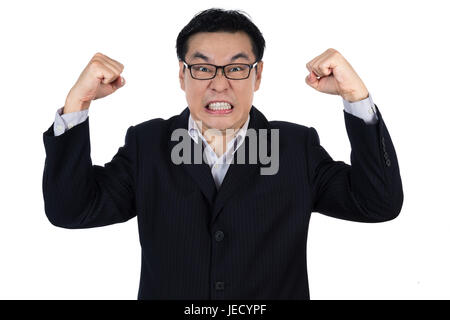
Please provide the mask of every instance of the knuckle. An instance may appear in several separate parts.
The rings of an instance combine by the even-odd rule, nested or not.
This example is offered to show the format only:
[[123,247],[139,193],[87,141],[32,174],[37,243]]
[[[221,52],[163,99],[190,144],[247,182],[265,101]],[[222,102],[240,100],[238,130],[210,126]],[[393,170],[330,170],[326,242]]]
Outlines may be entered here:
[[122,66],[124,65],[120,62],[116,60],[111,58],[112,61],[120,66]]
[[331,51],[333,55],[338,56],[340,55],[340,52],[339,51],[335,49],[330,49],[333,51]]
[[91,66],[94,68],[101,68],[103,64],[98,60],[92,60],[91,62]]

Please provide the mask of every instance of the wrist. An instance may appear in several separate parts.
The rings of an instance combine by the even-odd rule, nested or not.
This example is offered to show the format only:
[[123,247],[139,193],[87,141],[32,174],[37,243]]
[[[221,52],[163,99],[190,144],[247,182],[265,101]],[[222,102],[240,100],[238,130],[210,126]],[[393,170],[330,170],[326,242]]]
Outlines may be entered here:
[[81,100],[67,98],[63,109],[61,114],[65,114],[73,112],[77,112],[79,111],[88,109],[90,105],[91,101],[79,101]]
[[342,98],[351,103],[360,101],[365,99],[369,97],[369,93],[366,89],[362,92],[348,94],[344,94],[343,93]]

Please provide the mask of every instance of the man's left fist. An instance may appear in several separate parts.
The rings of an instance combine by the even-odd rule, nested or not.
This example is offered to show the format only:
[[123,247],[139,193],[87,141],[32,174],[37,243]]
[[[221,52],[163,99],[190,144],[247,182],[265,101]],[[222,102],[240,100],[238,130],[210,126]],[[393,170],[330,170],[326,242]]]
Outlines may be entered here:
[[362,100],[369,96],[368,90],[358,75],[354,70],[350,64],[337,50],[330,48],[306,64],[306,66],[310,73],[305,80],[308,85],[321,92],[338,95],[350,102],[354,102]]

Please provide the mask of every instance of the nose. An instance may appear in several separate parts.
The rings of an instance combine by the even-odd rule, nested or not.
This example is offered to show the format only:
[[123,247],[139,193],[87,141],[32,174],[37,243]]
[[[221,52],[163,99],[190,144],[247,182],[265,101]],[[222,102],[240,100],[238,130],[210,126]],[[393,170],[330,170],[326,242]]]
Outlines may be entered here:
[[217,91],[222,91],[228,88],[229,86],[229,82],[227,78],[225,77],[223,68],[219,69],[218,68],[216,76],[212,79],[210,84],[210,88]]

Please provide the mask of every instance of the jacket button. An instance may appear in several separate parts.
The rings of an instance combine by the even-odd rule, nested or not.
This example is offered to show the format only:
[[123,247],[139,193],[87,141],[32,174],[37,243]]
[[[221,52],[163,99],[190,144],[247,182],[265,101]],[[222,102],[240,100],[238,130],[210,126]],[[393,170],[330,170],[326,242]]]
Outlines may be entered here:
[[224,290],[224,282],[216,282],[215,285],[215,289],[218,290]]
[[223,231],[219,231],[221,230],[215,232],[215,240],[218,242],[222,241],[224,237],[224,235]]
[[389,157],[386,151],[384,154],[384,158],[387,160]]
[[388,158],[386,161],[386,165],[389,167],[391,164],[390,160]]

